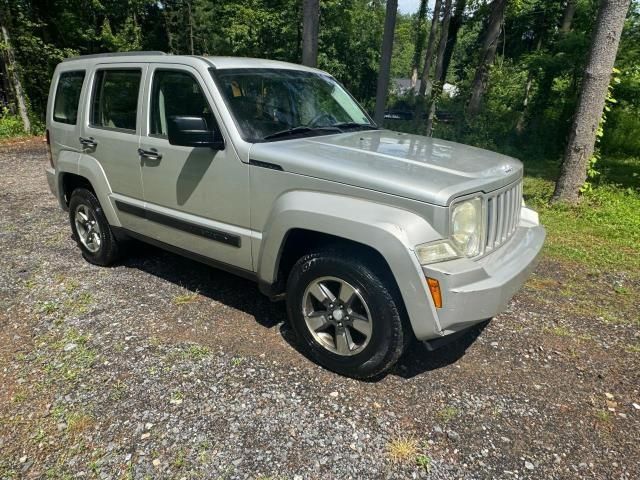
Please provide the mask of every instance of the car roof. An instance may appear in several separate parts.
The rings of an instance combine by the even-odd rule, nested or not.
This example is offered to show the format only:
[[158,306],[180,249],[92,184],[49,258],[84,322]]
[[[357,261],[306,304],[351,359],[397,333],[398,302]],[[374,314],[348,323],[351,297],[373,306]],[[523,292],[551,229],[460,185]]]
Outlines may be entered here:
[[201,56],[179,55],[169,55],[160,51],[136,51],[134,52],[127,52],[105,53],[77,56],[63,60],[64,63],[79,62],[101,63],[118,62],[132,62],[136,60],[143,62],[157,62],[164,63],[170,61],[178,61],[181,59],[200,59],[206,62],[211,67],[219,69],[260,68],[283,69],[317,72],[321,72],[320,70],[302,65],[287,62],[265,59],[245,57],[221,56]]

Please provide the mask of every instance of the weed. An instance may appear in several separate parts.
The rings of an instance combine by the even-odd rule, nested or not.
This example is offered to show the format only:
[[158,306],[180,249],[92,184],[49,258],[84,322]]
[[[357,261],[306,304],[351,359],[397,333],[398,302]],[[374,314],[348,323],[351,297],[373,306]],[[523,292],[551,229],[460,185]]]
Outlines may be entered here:
[[637,345],[629,345],[624,349],[629,353],[640,353],[640,344],[635,344]]
[[387,446],[387,453],[392,462],[400,463],[415,459],[418,453],[418,443],[414,438],[406,437],[401,438],[390,441]]
[[554,327],[546,327],[545,326],[544,331],[553,335],[561,337],[567,337],[571,335],[571,331],[566,327],[562,326],[556,326]]
[[46,301],[42,302],[38,302],[38,309],[39,313],[44,313],[45,315],[49,315],[56,312],[59,308],[59,304],[57,302],[53,301]]
[[427,473],[429,473],[431,468],[432,459],[428,455],[421,453],[420,453],[416,455],[416,465]]
[[442,409],[443,410],[438,411],[436,415],[438,419],[444,423],[448,423],[452,420],[459,415],[459,410],[452,406],[448,406]]
[[183,357],[186,359],[190,359],[194,361],[197,361],[207,357],[211,354],[207,347],[199,345],[190,345],[187,350],[182,352]]
[[612,414],[607,410],[598,410],[595,414],[597,420],[602,423],[607,423],[611,422],[612,418]]
[[72,435],[78,435],[92,427],[94,425],[94,421],[92,417],[82,412],[74,412],[67,416],[67,431]]
[[173,299],[173,303],[176,305],[182,305],[186,304],[191,303],[197,300],[199,295],[199,291],[197,289],[195,292],[191,292],[184,294],[175,296]]
[[231,359],[231,365],[234,367],[238,367],[246,360],[242,357],[235,357]]

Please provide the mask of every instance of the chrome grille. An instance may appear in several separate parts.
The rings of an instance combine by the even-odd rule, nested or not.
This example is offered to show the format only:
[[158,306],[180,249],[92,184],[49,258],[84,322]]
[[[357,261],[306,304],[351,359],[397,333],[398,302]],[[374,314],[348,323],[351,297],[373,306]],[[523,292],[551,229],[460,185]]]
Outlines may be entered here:
[[522,181],[505,190],[487,195],[487,222],[485,251],[488,252],[493,250],[501,245],[511,237],[515,231],[519,222],[522,200]]

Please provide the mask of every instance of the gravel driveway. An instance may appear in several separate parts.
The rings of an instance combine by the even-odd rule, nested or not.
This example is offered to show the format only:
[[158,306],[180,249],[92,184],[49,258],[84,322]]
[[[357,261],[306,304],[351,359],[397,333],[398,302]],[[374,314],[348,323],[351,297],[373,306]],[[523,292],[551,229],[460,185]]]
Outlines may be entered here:
[[40,141],[0,146],[0,478],[219,478],[223,479],[526,478],[640,478],[640,337],[637,275],[596,272],[544,259],[535,274],[505,312],[481,330],[440,351],[430,353],[421,345],[413,346],[396,370],[381,380],[367,383],[339,377],[313,364],[296,350],[295,341],[286,325],[283,305],[269,303],[252,283],[142,244],[133,244],[128,258],[115,268],[100,268],[85,263],[70,236],[67,217],[49,192],[43,172],[47,155]]

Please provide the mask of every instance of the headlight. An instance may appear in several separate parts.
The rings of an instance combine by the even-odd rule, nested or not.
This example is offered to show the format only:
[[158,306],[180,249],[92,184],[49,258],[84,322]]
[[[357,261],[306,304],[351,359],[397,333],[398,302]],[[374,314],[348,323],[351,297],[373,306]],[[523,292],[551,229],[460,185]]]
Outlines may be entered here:
[[416,247],[416,251],[420,264],[422,265],[449,260],[454,258],[458,258],[460,255],[453,247],[448,240],[445,240],[437,242],[419,245]]
[[482,202],[480,196],[472,199],[460,202],[454,205],[451,214],[451,240],[454,247],[468,257],[472,257],[481,253],[482,231]]

